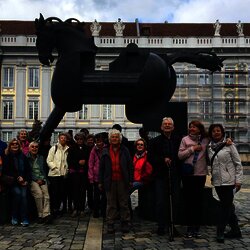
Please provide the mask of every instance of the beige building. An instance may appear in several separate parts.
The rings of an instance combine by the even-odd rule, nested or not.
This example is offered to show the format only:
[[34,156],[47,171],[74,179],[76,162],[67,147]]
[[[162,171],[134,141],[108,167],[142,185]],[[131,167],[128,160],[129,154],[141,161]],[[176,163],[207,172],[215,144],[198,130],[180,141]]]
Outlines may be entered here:
[[[173,64],[177,74],[177,87],[171,101],[175,102],[184,101],[188,102],[188,117],[189,121],[196,119],[203,121],[207,127],[212,123],[222,123],[225,127],[227,132],[235,141],[240,152],[250,152],[250,113],[250,80],[249,76],[250,58],[250,23],[220,23],[217,19],[216,23],[191,24],[163,23],[139,23],[136,19],[135,23],[126,23],[119,19],[113,23],[100,23],[95,20],[93,23],[85,23],[86,32],[94,37],[98,51],[96,57],[96,70],[107,70],[110,62],[116,58],[122,49],[132,42],[137,44],[139,48],[148,49],[156,53],[171,53],[183,50],[193,52],[203,51],[208,52],[214,52],[220,57],[225,58],[222,72],[217,72],[213,74],[206,70],[199,69],[189,63],[179,63]],[[30,130],[35,116],[44,123],[54,106],[50,97],[50,84],[54,66],[50,67],[42,66],[39,62],[35,45],[36,41],[34,22],[30,21],[0,21],[0,57],[1,75],[0,94],[1,98],[0,119],[0,137],[6,141],[16,136],[17,131],[21,128],[26,128]],[[132,140],[138,137],[138,130],[142,125],[138,124],[133,124],[126,119],[123,105],[83,105],[82,110],[75,113],[67,113],[56,131],[65,131],[72,129],[74,133],[85,127],[93,133],[106,131],[115,123],[121,124],[125,136]]]

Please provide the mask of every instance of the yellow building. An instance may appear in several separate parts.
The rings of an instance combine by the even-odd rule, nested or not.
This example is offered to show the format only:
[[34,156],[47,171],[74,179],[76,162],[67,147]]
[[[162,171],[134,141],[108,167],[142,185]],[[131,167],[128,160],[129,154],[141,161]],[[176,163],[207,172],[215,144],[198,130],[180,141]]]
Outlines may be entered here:
[[[92,23],[85,23],[86,32],[93,36],[98,50],[96,57],[96,70],[107,70],[109,63],[113,61],[127,44],[132,42],[137,44],[139,48],[144,48],[156,53],[170,53],[183,50],[193,52],[202,51],[209,52],[213,51],[220,57],[225,59],[222,72],[217,72],[213,74],[206,70],[199,69],[189,63],[177,63],[173,65],[177,74],[177,88],[171,101],[188,101],[188,120],[199,119],[208,127],[210,123],[222,123],[225,127],[228,135],[234,138],[240,152],[250,152],[250,117],[249,113],[250,85],[249,73],[250,61],[250,23],[201,23],[180,24],[174,23],[139,23],[136,19],[135,23],[126,23],[119,20],[113,23],[100,23],[96,21]],[[35,45],[36,41],[34,22],[30,21],[0,21],[0,48],[1,82],[0,94],[1,98],[0,125],[1,138],[6,141],[16,136],[17,131],[22,128],[30,130],[36,114],[39,120],[45,122],[53,107],[50,95],[50,84],[54,66],[50,67],[42,66],[39,62]],[[138,137],[138,129],[142,126],[138,124],[133,124],[126,119],[123,105],[109,105],[83,105],[81,112],[66,114],[56,131],[65,131],[72,129],[75,133],[84,127],[89,129],[91,133],[107,131],[115,123],[119,123],[123,128],[123,134],[131,140]]]

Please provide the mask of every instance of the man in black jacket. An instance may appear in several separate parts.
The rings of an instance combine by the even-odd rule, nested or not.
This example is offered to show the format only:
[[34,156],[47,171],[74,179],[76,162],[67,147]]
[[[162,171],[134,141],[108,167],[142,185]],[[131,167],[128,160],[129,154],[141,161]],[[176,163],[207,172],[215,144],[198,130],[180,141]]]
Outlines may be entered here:
[[[153,168],[153,174],[155,187],[156,209],[156,217],[158,225],[157,235],[165,235],[165,230],[166,224],[170,222],[170,216],[166,216],[170,214],[169,207],[169,183],[171,186],[173,201],[175,205],[177,203],[180,186],[179,162],[178,157],[178,151],[181,139],[173,133],[174,129],[174,123],[173,119],[169,117],[164,117],[161,126],[162,134],[150,140],[148,150],[148,161],[152,164]],[[171,177],[169,181],[169,169],[170,168]]]

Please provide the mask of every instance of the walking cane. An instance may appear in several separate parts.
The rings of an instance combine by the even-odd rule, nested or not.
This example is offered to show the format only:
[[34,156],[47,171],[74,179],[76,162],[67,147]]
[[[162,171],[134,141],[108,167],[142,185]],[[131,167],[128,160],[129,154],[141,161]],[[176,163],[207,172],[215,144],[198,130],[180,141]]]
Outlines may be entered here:
[[174,228],[173,213],[173,209],[172,196],[171,173],[171,165],[168,165],[168,176],[169,182],[168,180],[169,188],[168,186],[169,191],[168,189],[169,201],[169,240],[170,242],[174,241]]

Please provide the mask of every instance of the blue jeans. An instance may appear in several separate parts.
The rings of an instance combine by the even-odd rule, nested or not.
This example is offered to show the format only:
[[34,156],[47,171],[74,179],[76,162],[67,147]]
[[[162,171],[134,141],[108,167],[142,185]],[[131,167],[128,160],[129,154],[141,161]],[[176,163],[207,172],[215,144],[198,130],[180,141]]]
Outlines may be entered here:
[[15,186],[11,188],[12,212],[12,217],[17,218],[18,220],[19,216],[22,221],[26,219],[28,219],[28,211],[27,190],[27,186]]

